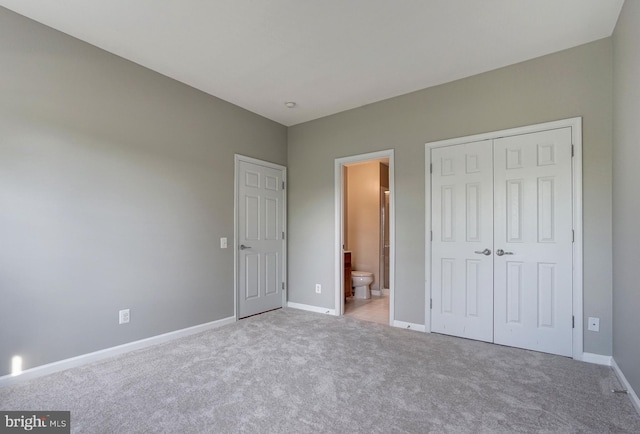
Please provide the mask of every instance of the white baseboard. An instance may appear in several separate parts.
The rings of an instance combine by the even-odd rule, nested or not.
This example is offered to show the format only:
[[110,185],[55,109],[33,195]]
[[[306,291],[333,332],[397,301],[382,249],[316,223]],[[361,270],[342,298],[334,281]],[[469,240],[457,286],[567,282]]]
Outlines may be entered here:
[[598,354],[590,353],[582,353],[580,360],[584,362],[595,364],[608,366],[612,366],[612,357]]
[[424,332],[426,331],[425,325],[406,322],[402,321],[394,320],[392,325],[395,327],[412,330]]
[[617,364],[612,357],[612,361],[611,365],[618,378],[626,390],[631,401],[640,416],[640,400],[638,396],[635,392],[630,384]]
[[287,302],[287,306],[291,308],[303,310],[331,315],[336,315],[335,309],[330,309],[314,306],[303,304],[291,302]]
[[379,296],[383,295],[382,294],[380,290],[373,290],[372,288],[371,293],[371,295]]
[[10,374],[0,377],[0,387],[4,387],[24,381],[72,368],[119,355],[132,351],[148,347],[179,338],[187,336],[233,323],[236,321],[236,316],[226,318],[174,331],[105,349],[58,361],[24,370],[21,374],[15,375]]

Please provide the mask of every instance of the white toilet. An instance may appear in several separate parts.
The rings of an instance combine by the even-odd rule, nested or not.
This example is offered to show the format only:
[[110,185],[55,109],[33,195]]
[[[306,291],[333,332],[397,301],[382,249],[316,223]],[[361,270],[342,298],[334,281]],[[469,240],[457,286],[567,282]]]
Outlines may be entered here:
[[373,281],[373,273],[369,272],[357,271],[351,271],[352,280],[352,284],[355,288],[355,292],[354,297],[361,299],[367,299],[371,298],[370,285]]

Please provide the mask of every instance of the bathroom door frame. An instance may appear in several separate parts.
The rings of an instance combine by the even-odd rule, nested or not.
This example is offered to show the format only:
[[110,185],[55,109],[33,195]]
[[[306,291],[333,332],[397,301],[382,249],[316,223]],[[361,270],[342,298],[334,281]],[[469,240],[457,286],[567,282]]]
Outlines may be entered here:
[[394,315],[395,281],[395,182],[394,149],[385,150],[339,158],[335,158],[335,189],[334,193],[335,201],[335,241],[334,245],[335,281],[335,315],[340,316],[344,314],[344,267],[343,246],[345,242],[344,237],[344,178],[343,174],[345,165],[389,158],[389,189],[390,193],[389,214],[389,298],[389,325],[396,325]]

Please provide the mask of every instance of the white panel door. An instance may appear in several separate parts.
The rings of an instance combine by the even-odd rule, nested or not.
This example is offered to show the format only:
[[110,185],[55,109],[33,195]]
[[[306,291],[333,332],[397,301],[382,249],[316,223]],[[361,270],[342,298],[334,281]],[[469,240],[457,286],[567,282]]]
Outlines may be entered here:
[[238,172],[238,196],[237,200],[238,210],[238,314],[240,318],[282,307],[283,303],[282,287],[283,283],[283,257],[284,205],[283,170],[245,161],[239,161]]
[[572,237],[572,196],[571,127],[503,138],[494,140],[495,213],[494,251],[494,292],[495,302],[494,343],[568,356],[572,355]]
[[492,140],[432,149],[432,227],[433,233],[431,275],[432,299],[432,331],[462,337],[491,342],[493,338],[493,172]]

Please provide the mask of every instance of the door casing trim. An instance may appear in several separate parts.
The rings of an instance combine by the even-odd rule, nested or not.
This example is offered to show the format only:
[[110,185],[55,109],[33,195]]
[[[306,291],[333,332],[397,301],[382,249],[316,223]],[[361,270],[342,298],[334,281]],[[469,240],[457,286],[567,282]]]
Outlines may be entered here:
[[284,284],[284,288],[282,291],[282,302],[281,307],[286,307],[288,290],[287,281],[287,244],[286,240],[287,230],[287,170],[286,166],[238,154],[234,154],[234,229],[233,244],[234,266],[234,312],[235,318],[239,318],[238,305],[238,281],[239,283],[238,274],[239,270],[238,263],[238,242],[239,238],[238,211],[239,177],[239,166],[240,162],[245,162],[260,165],[282,171],[282,181],[286,183],[283,196],[283,210],[282,217],[283,219],[282,226],[285,236],[282,240],[282,280]]
[[582,361],[583,355],[583,239],[582,166],[582,117],[575,117],[566,119],[503,130],[425,143],[425,332],[431,332],[431,309],[430,305],[431,295],[431,241],[430,236],[431,230],[431,178],[430,174],[431,160],[431,149],[510,136],[520,135],[548,130],[571,127],[572,142],[574,153],[572,160],[572,220],[575,237],[573,245],[573,287],[572,287],[574,326],[572,333],[572,354],[574,359]]

